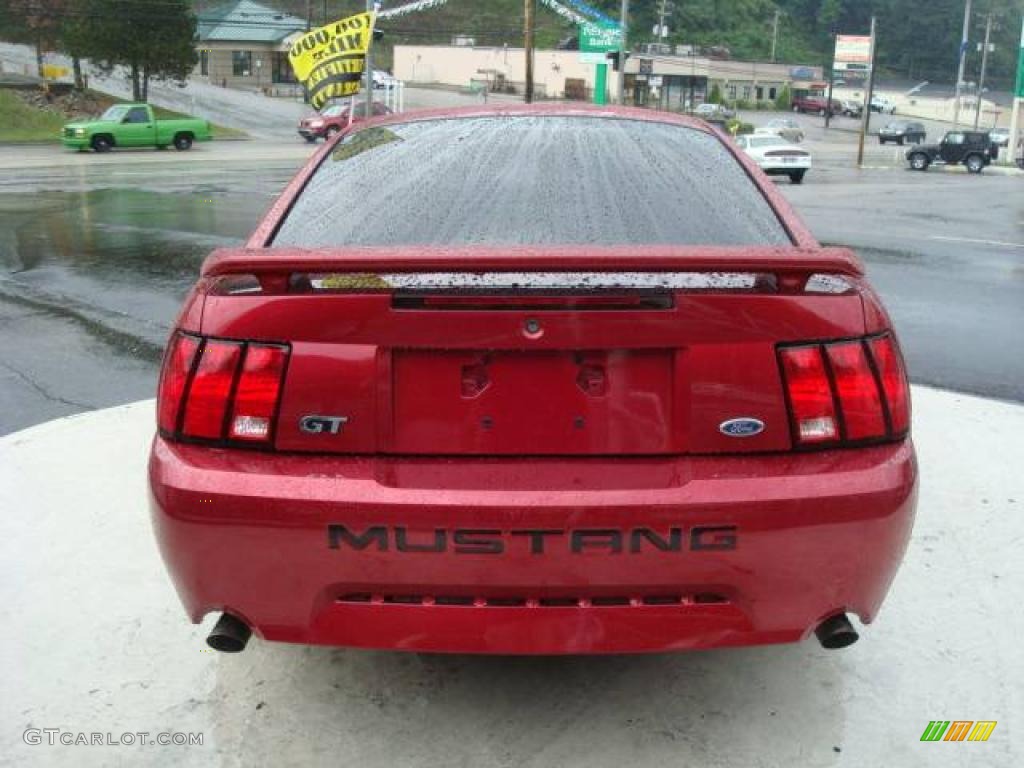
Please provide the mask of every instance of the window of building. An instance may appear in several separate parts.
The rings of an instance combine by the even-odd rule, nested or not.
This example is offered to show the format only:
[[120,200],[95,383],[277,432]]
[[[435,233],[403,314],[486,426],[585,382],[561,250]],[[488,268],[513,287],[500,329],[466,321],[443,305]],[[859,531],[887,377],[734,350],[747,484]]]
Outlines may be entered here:
[[756,86],[756,98],[758,102],[764,99],[764,89],[760,86]]
[[769,88],[769,99],[774,101],[777,97],[777,88],[773,87]]
[[272,83],[292,84],[298,83],[288,58],[287,52],[274,52],[272,56]]
[[205,49],[200,51],[200,74],[204,76],[209,76],[209,51]]
[[743,100],[750,100],[751,96],[751,86],[743,86]]
[[252,71],[252,51],[232,51],[232,65],[233,75],[237,77],[250,75]]
[[737,90],[735,85],[727,85],[727,95],[730,100],[735,100],[737,97]]

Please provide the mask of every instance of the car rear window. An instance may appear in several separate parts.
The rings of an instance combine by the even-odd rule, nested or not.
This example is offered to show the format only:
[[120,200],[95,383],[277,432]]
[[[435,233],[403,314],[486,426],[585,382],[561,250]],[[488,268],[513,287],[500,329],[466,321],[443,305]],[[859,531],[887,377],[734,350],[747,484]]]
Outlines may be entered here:
[[320,165],[280,225],[273,244],[304,247],[442,245],[578,245],[585,244],[786,245],[792,242],[766,199],[718,138],[700,130],[675,125],[596,117],[540,116],[499,116],[414,122],[364,129],[347,136]]
[[774,146],[788,146],[789,142],[773,136],[771,137],[752,137],[750,140],[751,147],[758,148]]

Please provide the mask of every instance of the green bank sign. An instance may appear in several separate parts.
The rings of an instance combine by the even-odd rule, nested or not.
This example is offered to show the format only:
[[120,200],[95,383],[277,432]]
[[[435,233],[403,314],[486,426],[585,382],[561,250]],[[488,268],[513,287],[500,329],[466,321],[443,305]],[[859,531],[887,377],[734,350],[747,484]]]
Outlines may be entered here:
[[1018,98],[1024,98],[1024,21],[1022,21],[1022,26],[1020,46],[1019,50],[1016,83],[1016,87],[1015,91]]
[[613,51],[617,51],[621,48],[622,40],[621,28],[615,24],[604,24],[586,23],[579,26],[579,49],[581,53],[605,53]]

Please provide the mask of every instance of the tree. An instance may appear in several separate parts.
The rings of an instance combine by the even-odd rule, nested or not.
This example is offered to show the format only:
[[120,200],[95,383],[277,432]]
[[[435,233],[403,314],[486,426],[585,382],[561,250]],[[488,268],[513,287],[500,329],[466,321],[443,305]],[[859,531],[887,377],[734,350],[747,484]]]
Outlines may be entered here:
[[171,80],[183,83],[197,63],[198,55],[195,49],[196,19],[187,0],[137,0],[127,3],[122,0],[74,0],[75,10],[66,21],[65,43],[68,50],[79,56],[90,58],[94,64],[108,71],[117,66],[125,66],[135,101],[147,100],[149,80]]
[[775,100],[775,108],[782,111],[788,111],[791,107],[792,98],[790,89],[788,85],[785,85],[778,94]]
[[718,83],[714,83],[711,90],[710,94],[708,98],[708,103],[715,104],[722,104],[722,95],[720,87]]
[[43,77],[43,55],[48,50],[54,50],[60,47],[60,36],[63,18],[66,12],[66,0],[0,0],[0,29],[4,29],[4,37],[19,42],[29,43],[35,47],[37,71],[38,76]]

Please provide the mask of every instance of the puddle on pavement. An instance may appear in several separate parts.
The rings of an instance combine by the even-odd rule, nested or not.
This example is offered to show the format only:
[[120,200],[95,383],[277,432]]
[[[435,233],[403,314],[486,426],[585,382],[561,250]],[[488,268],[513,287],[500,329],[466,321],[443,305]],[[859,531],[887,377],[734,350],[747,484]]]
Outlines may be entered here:
[[135,278],[177,280],[193,278],[203,256],[216,246],[238,243],[246,237],[267,205],[267,199],[252,199],[240,194],[225,194],[222,188],[207,185],[185,193],[170,194],[134,189],[104,189],[76,192],[44,192],[20,197],[0,196],[0,263],[7,272],[25,272],[45,266],[56,266],[83,274],[97,273],[108,279],[115,273],[128,282]]
[[22,196],[0,195],[0,284],[15,294],[20,286],[32,292],[33,298],[68,297],[90,306],[150,318],[149,308],[157,308],[157,317],[167,318],[168,305],[176,305],[197,275],[202,260],[213,248],[240,243],[249,234],[268,203],[266,198],[251,198],[210,185],[187,192],[170,194],[132,189],[104,189],[76,192],[44,192]]
[[24,195],[0,195],[0,298],[27,300],[62,314],[71,309],[76,314],[151,343],[161,344],[187,290],[194,281],[204,257],[216,247],[238,244],[250,233],[269,202],[265,196],[246,196],[243,190],[229,191],[213,184],[171,194],[137,189],[101,189],[71,192],[48,191]]

